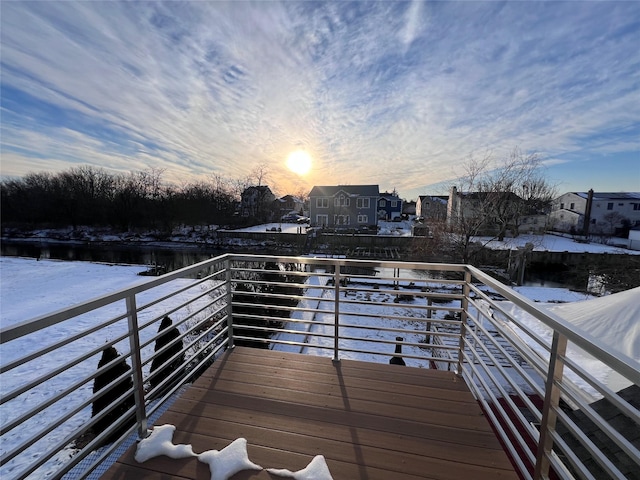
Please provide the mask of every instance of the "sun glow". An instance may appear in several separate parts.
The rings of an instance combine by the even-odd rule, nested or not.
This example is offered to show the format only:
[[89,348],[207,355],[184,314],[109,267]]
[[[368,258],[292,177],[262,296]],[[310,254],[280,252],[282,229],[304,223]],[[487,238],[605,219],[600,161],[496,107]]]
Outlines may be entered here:
[[312,161],[311,157],[307,152],[302,150],[298,150],[291,153],[288,157],[286,163],[288,168],[295,173],[302,176],[307,174],[311,168]]

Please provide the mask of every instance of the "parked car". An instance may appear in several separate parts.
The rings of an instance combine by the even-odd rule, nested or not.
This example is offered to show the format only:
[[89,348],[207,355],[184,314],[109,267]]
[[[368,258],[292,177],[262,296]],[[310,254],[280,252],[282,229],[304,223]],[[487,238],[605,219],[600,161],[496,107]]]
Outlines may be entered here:
[[310,221],[309,217],[302,216],[297,214],[290,213],[285,215],[281,217],[281,221],[287,223],[309,223]]

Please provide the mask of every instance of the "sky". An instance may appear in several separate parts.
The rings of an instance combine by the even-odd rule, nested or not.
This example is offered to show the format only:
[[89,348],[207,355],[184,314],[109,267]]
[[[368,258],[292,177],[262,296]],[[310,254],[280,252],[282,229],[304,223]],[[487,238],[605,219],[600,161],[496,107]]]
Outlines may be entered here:
[[[378,184],[382,191],[395,189],[407,200],[422,194],[445,194],[470,159],[490,155],[498,162],[516,147],[525,153],[537,153],[544,162],[544,174],[560,193],[571,191],[640,191],[640,2],[294,2],[198,2],[1,1],[0,5],[1,175],[3,179],[33,172],[58,172],[86,164],[117,173],[157,169],[165,181],[179,184],[207,180],[213,175],[242,180],[262,166],[269,172],[264,182],[279,194],[308,192],[313,185]],[[311,170],[303,175],[287,169],[288,154],[302,150],[311,157]]]

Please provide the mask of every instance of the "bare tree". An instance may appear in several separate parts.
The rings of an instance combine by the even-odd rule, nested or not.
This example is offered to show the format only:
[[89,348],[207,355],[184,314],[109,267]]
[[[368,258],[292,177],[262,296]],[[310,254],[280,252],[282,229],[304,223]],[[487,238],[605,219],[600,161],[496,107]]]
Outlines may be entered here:
[[253,185],[259,186],[263,186],[263,181],[267,181],[270,175],[270,171],[269,166],[265,163],[258,163],[252,170],[249,177],[252,181]]
[[[455,252],[457,257],[465,263],[470,262],[478,249],[493,239],[503,240],[507,233],[517,236],[524,217],[547,212],[552,200],[556,196],[555,189],[543,175],[541,160],[537,154],[525,154],[519,148],[515,148],[503,159],[495,160],[490,152],[478,158],[471,155],[463,165],[464,173],[458,179],[459,187],[452,187],[450,191],[447,220],[450,235],[446,236],[450,244],[446,250],[450,253]],[[480,236],[485,237],[484,243],[477,244]]]
[[607,226],[607,233],[611,236],[615,234],[617,226],[624,226],[625,220],[629,220],[618,212],[610,212],[604,215],[603,219]]

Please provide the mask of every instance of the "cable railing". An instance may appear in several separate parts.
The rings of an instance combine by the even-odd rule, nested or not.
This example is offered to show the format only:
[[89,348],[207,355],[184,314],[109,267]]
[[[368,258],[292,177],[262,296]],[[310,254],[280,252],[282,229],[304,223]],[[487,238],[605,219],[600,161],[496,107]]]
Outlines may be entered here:
[[[467,265],[282,256],[224,255],[40,317],[1,329],[0,406],[1,421],[0,474],[3,478],[83,478],[96,472],[126,438],[147,436],[150,420],[225,351],[237,345],[348,359],[385,363],[399,356],[408,367],[451,369],[463,378],[478,401],[522,478],[636,478],[640,467],[639,439],[631,433],[640,429],[638,405],[640,365],[530,301],[478,269]],[[615,388],[593,370],[613,372],[618,380]]]

